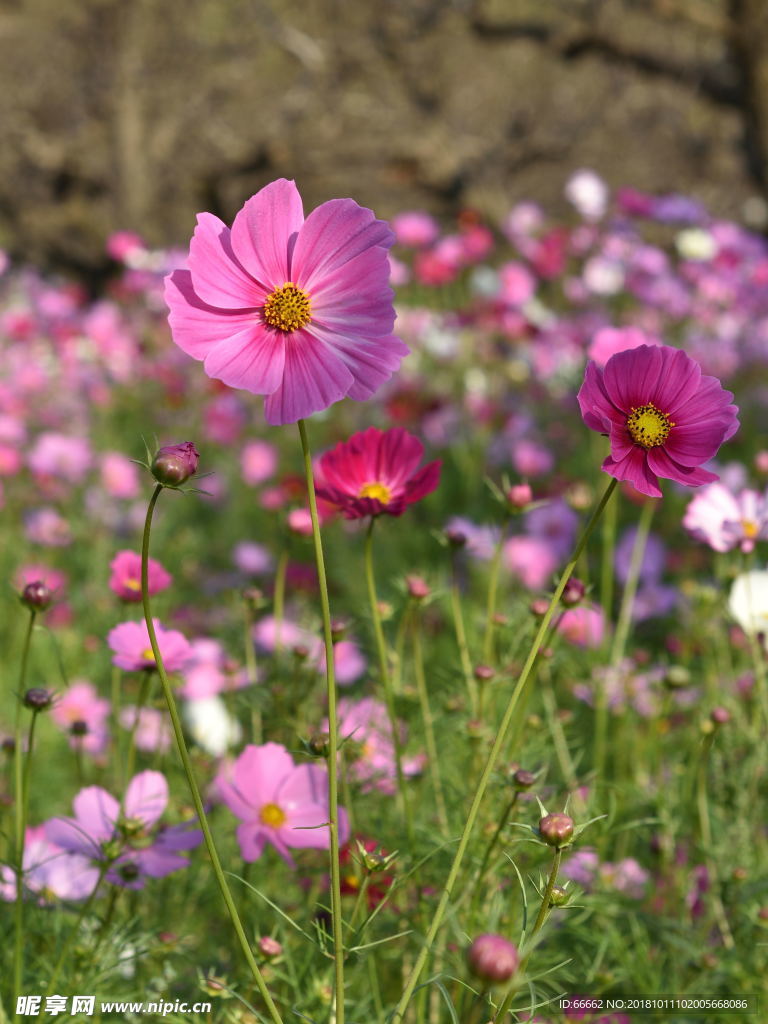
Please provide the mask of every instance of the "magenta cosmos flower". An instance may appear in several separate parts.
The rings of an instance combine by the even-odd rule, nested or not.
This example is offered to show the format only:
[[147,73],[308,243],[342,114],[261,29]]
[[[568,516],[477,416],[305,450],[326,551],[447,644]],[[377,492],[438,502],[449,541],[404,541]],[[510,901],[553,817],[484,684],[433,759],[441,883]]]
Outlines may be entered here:
[[694,487],[717,480],[717,475],[701,468],[738,429],[737,407],[731,403],[734,395],[724,390],[717,378],[702,375],[699,365],[684,352],[668,346],[643,346],[614,354],[601,371],[593,361],[588,363],[578,399],[584,421],[589,428],[610,436],[611,451],[601,468],[616,479],[630,481],[638,491],[653,497],[662,497],[658,476]]
[[[129,621],[120,624],[112,629],[108,635],[107,642],[113,653],[113,665],[128,671],[150,670],[157,668],[145,621],[137,622]],[[157,641],[166,671],[171,672],[179,671],[185,667],[191,656],[190,644],[179,631],[164,629],[157,619],[153,619]]]
[[[109,581],[110,589],[122,600],[131,603],[142,601],[141,586],[141,555],[129,550],[121,550],[110,563],[111,575]],[[150,558],[148,562],[148,594],[153,596],[170,586],[173,579],[158,561]]]
[[211,213],[201,213],[190,247],[188,270],[177,270],[167,278],[165,294],[173,340],[189,355],[204,362],[205,373],[231,386],[266,396],[265,415],[270,424],[289,424],[327,407],[346,396],[359,400],[368,398],[393,374],[408,349],[393,333],[394,315],[389,279],[388,251],[395,237],[387,225],[349,198],[327,201],[304,218],[301,198],[293,181],[280,179],[264,187],[238,212],[231,229]]
[[345,518],[350,519],[386,514],[398,516],[411,504],[431,493],[438,486],[441,464],[438,459],[418,469],[423,453],[423,446],[417,438],[400,427],[384,431],[372,427],[353,436],[322,456],[319,462],[316,491],[318,496],[340,509]]
[[[261,746],[248,745],[230,768],[217,777],[217,788],[222,800],[242,823],[238,826],[237,836],[244,861],[255,861],[262,855],[266,842],[272,843],[282,858],[290,865],[294,864],[288,848],[328,849],[330,840],[328,825],[329,813],[327,773],[317,765],[307,764],[296,766],[287,750],[280,744],[268,743]],[[349,828],[346,810],[339,808],[339,841],[341,846],[349,839]]]

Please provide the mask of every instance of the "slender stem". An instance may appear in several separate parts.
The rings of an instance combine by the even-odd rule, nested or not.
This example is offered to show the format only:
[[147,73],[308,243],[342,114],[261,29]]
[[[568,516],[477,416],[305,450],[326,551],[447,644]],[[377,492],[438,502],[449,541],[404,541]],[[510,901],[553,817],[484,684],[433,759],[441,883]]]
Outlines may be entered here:
[[386,645],[380,614],[376,589],[373,559],[373,533],[375,518],[371,517],[366,535],[364,556],[367,587],[379,664],[379,668],[392,735],[395,759],[396,776],[398,791],[405,817],[409,840],[413,840],[413,813],[406,789],[403,767],[402,741],[396,713],[394,695]]
[[104,860],[101,864],[98,877],[91,892],[83,904],[62,948],[48,984],[46,995],[51,995],[55,990],[60,970],[65,962],[72,945],[78,933],[80,925],[90,909],[105,875],[112,862]]
[[154,509],[163,486],[158,483],[149,502],[142,541],[142,604],[150,642],[167,705],[177,745],[189,786],[191,795],[203,833],[213,870],[240,946],[258,989],[264,1001],[274,1024],[282,1024],[282,1019],[272,999],[252,951],[223,871],[206,815],[184,738],[182,726],[169,680],[166,673],[152,618],[148,584],[148,569],[151,526]]
[[495,617],[499,575],[508,520],[507,518],[502,526],[498,540],[495,547],[490,569],[490,574],[488,588],[486,612],[486,622],[483,649],[483,659],[486,664],[495,664],[493,645],[495,625]]
[[[25,828],[26,810],[24,792],[23,737],[22,728],[22,701],[25,689],[30,645],[36,617],[36,610],[31,608],[22,650],[18,687],[14,735],[15,830],[16,892],[14,953],[14,1001],[21,993],[23,970],[23,867],[25,840]],[[18,1020],[18,1014],[14,1014],[14,1020]]]
[[136,735],[138,730],[141,712],[148,700],[150,688],[152,669],[145,669],[142,675],[134,716],[129,735],[128,748],[125,762],[126,766],[126,782],[130,781],[134,775],[136,755]]
[[614,557],[619,501],[611,503],[607,510],[602,525],[602,555],[600,597],[604,618],[607,623],[612,621],[614,582]]
[[273,600],[273,615],[275,623],[275,653],[279,653],[282,649],[282,629],[284,617],[285,588],[289,555],[288,548],[284,547],[279,557],[276,569]]
[[564,570],[546,613],[542,619],[499,727],[495,740],[480,778],[449,874],[430,927],[399,1002],[392,1015],[392,1022],[402,1019],[424,968],[452,897],[485,792],[504,744],[511,721],[539,653],[540,647],[559,602],[563,591],[589,538],[617,484],[617,480],[612,478],[586,526],[572,557]]
[[472,907],[474,907],[481,889],[482,882],[489,864],[491,856],[506,825],[516,805],[519,795],[516,791],[507,805],[499,819],[497,826],[491,839],[488,844],[476,878],[472,899]]
[[[258,681],[258,670],[255,646],[252,633],[253,619],[249,602],[247,598],[243,597],[242,601],[244,633],[243,638],[247,678],[250,685],[255,685]],[[262,720],[260,707],[254,702],[251,713],[251,729],[252,743],[259,745],[262,740]]]
[[345,1014],[343,923],[340,884],[340,864],[338,819],[338,722],[333,643],[330,608],[311,457],[305,423],[300,418],[298,426],[302,450],[312,525],[314,548],[321,604],[326,662],[326,673],[329,731],[328,770],[331,896],[332,925],[334,945],[335,985],[335,1024],[344,1024]]
[[710,734],[703,742],[697,771],[696,800],[701,841],[707,868],[712,878],[712,905],[716,922],[726,949],[734,949],[735,943],[721,896],[718,867],[712,854],[712,834],[707,795],[707,764],[714,740],[714,734]]
[[463,616],[460,591],[458,581],[455,555],[452,552],[451,580],[450,595],[452,614],[459,652],[461,666],[469,698],[471,711],[474,718],[478,716],[478,697],[477,688],[473,673]]
[[435,737],[432,713],[425,676],[419,617],[417,613],[413,620],[412,635],[414,662],[414,671],[424,727],[425,739],[430,773],[441,831],[447,836],[449,829],[448,817],[440,772],[438,752]]
[[350,927],[354,930],[365,900],[370,883],[370,872],[365,870],[357,895],[350,922]]

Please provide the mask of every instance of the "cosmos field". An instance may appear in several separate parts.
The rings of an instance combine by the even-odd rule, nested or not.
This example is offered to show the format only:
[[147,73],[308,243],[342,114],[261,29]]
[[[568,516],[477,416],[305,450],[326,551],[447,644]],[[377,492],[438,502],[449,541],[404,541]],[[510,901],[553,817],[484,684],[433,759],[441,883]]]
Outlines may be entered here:
[[115,271],[102,297],[4,259],[0,283],[0,458],[2,699],[0,703],[0,1018],[373,1024],[761,1019],[767,1008],[768,892],[766,821],[768,445],[768,242],[738,224],[716,219],[692,197],[609,190],[591,170],[564,180],[564,215],[515,197],[500,224],[466,210],[453,225],[407,210],[387,224],[349,198],[304,211],[297,186],[280,178],[249,199],[231,226],[203,213],[191,241],[161,252],[126,231],[107,240]]

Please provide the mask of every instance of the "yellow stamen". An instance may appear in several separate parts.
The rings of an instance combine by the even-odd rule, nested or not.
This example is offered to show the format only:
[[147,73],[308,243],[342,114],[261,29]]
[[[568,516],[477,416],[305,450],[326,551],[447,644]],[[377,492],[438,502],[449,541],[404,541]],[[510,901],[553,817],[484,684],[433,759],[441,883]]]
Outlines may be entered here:
[[358,497],[375,499],[385,505],[391,501],[391,491],[387,486],[380,482],[372,482],[364,485],[359,492]]
[[275,290],[267,297],[263,310],[264,321],[269,325],[285,332],[292,332],[305,326],[311,321],[311,308],[309,296],[289,281],[281,287]]
[[261,808],[260,815],[260,819],[261,823],[270,827],[278,828],[284,824],[286,820],[286,814],[279,806],[273,803],[268,803]]
[[140,580],[130,578],[123,581],[126,588],[132,591],[139,592],[141,589],[141,584]]
[[743,520],[742,523],[743,532],[746,539],[753,539],[757,538],[759,531],[758,524],[751,520]]
[[671,428],[675,425],[666,414],[661,412],[652,402],[638,407],[632,407],[631,412],[627,420],[627,428],[633,440],[645,448],[650,448],[660,446],[667,440]]
[[155,662],[155,658],[154,653],[151,648],[146,648],[142,653],[142,660],[147,661]]

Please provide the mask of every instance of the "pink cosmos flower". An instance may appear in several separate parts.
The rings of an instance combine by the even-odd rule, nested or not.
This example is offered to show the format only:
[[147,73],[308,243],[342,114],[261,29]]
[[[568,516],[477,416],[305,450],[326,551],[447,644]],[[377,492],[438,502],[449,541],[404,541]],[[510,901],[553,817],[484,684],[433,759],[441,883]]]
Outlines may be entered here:
[[26,537],[32,542],[49,547],[67,547],[73,539],[71,529],[67,521],[54,509],[50,507],[44,507],[30,511],[26,516],[24,525]]
[[526,587],[533,590],[539,590],[549,581],[558,565],[558,558],[553,546],[546,538],[531,536],[515,536],[509,538],[504,544],[502,558],[504,564],[512,574],[521,580]]
[[[237,836],[244,861],[255,861],[262,855],[266,843],[270,842],[289,865],[295,865],[288,848],[328,849],[330,840],[328,826],[329,813],[326,771],[315,764],[295,765],[288,751],[280,744],[268,743],[262,746],[248,745],[230,768],[217,776],[216,785],[222,800],[241,822],[237,830]],[[339,807],[339,841],[342,846],[350,836],[346,811]]]
[[169,797],[167,780],[160,772],[146,770],[134,776],[128,784],[122,806],[115,797],[98,785],[83,788],[74,799],[75,818],[55,817],[45,823],[45,837],[63,849],[81,855],[100,865],[109,860],[110,866],[105,875],[107,881],[132,889],[142,889],[147,877],[159,878],[188,865],[188,860],[180,853],[198,846],[202,840],[202,833],[187,822],[172,826],[160,826],[159,821],[167,805]]
[[392,221],[392,228],[399,244],[408,247],[419,248],[429,245],[436,240],[439,234],[439,225],[433,217],[424,211],[404,211],[394,217]]
[[101,458],[101,482],[105,490],[111,497],[119,499],[132,499],[138,496],[140,489],[138,466],[120,452],[107,452]]
[[643,346],[613,355],[602,372],[593,361],[588,363],[578,400],[587,427],[610,436],[611,454],[603,461],[602,469],[619,480],[628,480],[641,492],[652,497],[663,496],[658,484],[658,476],[694,487],[717,480],[717,475],[700,468],[738,428],[737,407],[730,403],[734,395],[724,390],[716,378],[702,375],[700,367],[684,352],[668,346]]
[[697,539],[706,542],[716,552],[726,552],[738,545],[743,552],[748,553],[754,549],[756,541],[768,538],[768,498],[752,490],[744,490],[737,496],[720,483],[713,483],[697,493],[688,506],[683,521],[684,527]]
[[92,456],[89,443],[84,439],[53,432],[47,432],[40,435],[29,455],[28,462],[34,473],[41,476],[51,476],[75,483],[81,482],[90,468]]
[[110,701],[99,696],[94,686],[88,681],[76,681],[71,684],[66,691],[57,698],[50,711],[51,718],[57,726],[68,734],[70,747],[94,755],[102,753],[106,748],[109,737],[107,722],[110,712]]
[[[109,581],[110,589],[123,601],[134,603],[141,602],[141,555],[129,550],[121,550],[110,563],[111,575]],[[159,562],[150,558],[148,562],[148,593],[153,596],[171,585],[172,578]]]
[[355,435],[323,455],[319,461],[316,489],[318,496],[340,509],[345,518],[352,519],[383,514],[398,516],[411,504],[431,493],[438,486],[441,464],[438,459],[418,469],[423,453],[423,446],[417,438],[400,427],[384,431],[372,427]]
[[561,616],[557,625],[557,632],[564,636],[568,641],[576,646],[584,648],[597,648],[601,646],[605,633],[606,625],[604,616],[601,608],[595,605],[581,605],[577,607],[567,609]]
[[329,200],[304,219],[301,197],[294,182],[279,178],[251,198],[237,215],[230,231],[214,214],[201,213],[190,247],[188,270],[177,270],[166,279],[166,299],[174,342],[185,352],[203,362],[206,373],[228,385],[266,396],[265,415],[270,424],[290,424],[347,396],[359,400],[369,398],[398,367],[408,348],[392,334],[394,322],[387,253],[395,237],[385,223],[350,199]]
[[171,732],[167,716],[164,712],[154,708],[143,707],[137,712],[136,706],[128,705],[120,711],[120,724],[129,731],[135,728],[134,737],[136,748],[146,752],[167,751],[171,746]]
[[[347,753],[353,755],[354,759],[350,765],[350,775],[361,783],[364,793],[375,789],[390,795],[396,792],[396,770],[394,737],[386,706],[374,698],[369,697],[356,701],[346,698],[339,701],[338,710],[340,739],[349,741]],[[404,757],[402,766],[405,777],[417,775],[423,770],[425,760],[423,756]],[[400,739],[403,744],[406,739],[405,725],[400,725]],[[327,719],[322,726],[327,732],[328,726]]]
[[[93,866],[88,858],[67,851],[46,839],[43,825],[26,829],[25,838],[23,868],[23,886],[27,892],[36,896],[39,905],[51,904],[54,897],[64,900],[82,900],[89,896],[98,880],[98,869]],[[0,868],[0,899],[11,902],[16,899],[16,877],[14,869],[3,864]]]
[[251,486],[258,486],[274,475],[278,464],[278,454],[276,448],[266,441],[255,440],[244,444],[241,455],[241,471],[244,482]]
[[629,326],[621,328],[606,327],[597,331],[588,349],[588,355],[601,369],[612,356],[618,352],[636,348],[642,345],[662,345],[661,340],[647,334],[638,327]]
[[[129,621],[120,624],[112,629],[108,635],[107,641],[114,654],[112,661],[114,665],[128,671],[137,671],[157,668],[150,642],[146,623]],[[170,672],[177,672],[184,668],[190,656],[190,645],[184,636],[178,631],[164,629],[157,619],[153,619],[157,640],[166,670]]]

